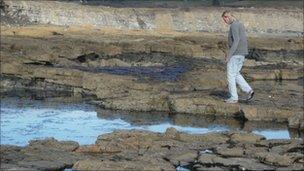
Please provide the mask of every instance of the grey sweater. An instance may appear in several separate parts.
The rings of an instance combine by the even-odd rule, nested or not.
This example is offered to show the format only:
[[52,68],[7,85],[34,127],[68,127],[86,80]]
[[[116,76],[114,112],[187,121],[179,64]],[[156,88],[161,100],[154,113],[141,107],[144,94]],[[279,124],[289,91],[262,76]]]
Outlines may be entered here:
[[229,32],[228,37],[228,43],[229,49],[227,58],[229,59],[234,55],[244,55],[244,56],[248,54],[248,47],[247,42],[246,31],[244,25],[237,20],[236,20],[232,23],[231,23]]

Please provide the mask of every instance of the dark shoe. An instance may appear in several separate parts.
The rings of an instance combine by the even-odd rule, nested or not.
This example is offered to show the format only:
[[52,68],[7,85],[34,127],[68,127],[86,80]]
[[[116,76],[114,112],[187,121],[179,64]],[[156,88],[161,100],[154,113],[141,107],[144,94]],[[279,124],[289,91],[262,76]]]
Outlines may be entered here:
[[252,89],[248,94],[248,96],[246,100],[247,101],[249,101],[253,99],[254,95],[254,91]]

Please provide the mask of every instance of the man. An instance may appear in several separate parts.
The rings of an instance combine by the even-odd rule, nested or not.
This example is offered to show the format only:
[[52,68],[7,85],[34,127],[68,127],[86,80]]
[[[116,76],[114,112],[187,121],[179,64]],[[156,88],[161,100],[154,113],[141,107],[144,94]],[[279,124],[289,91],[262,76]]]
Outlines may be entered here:
[[222,15],[223,20],[226,24],[230,25],[230,28],[228,36],[228,43],[229,49],[227,54],[226,55],[225,60],[227,64],[227,75],[228,85],[230,96],[230,98],[226,99],[226,103],[237,103],[238,101],[238,97],[236,85],[237,84],[239,85],[242,91],[246,92],[249,96],[245,99],[248,101],[252,99],[254,95],[254,91],[252,89],[240,73],[240,72],[242,68],[245,57],[248,53],[248,50],[247,39],[244,25],[236,19],[230,11],[224,11]]

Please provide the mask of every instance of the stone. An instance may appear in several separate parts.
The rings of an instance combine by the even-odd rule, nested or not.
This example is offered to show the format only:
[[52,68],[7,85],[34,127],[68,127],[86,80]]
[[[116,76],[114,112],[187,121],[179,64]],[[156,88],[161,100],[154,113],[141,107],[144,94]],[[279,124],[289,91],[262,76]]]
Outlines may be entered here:
[[170,95],[169,98],[170,108],[173,113],[189,113],[193,114],[210,115],[217,116],[215,115],[226,116],[234,116],[234,114],[240,111],[240,106],[237,104],[228,104],[223,101],[215,99],[215,98],[209,96],[205,97],[185,96],[185,97],[177,95]]
[[25,153],[22,152],[22,148],[23,150],[24,148],[16,146],[6,145],[2,145],[0,146],[1,160],[1,165],[2,167],[2,163],[7,163],[13,161],[23,160],[25,157],[26,159],[26,157]]
[[[286,168],[292,170],[304,163],[303,151],[303,141],[298,139],[286,140],[266,140],[262,137],[251,133],[239,132],[222,132],[208,133],[200,135],[182,133],[173,128],[168,128],[165,133],[156,133],[148,131],[128,130],[118,130],[112,133],[102,135],[98,137],[95,144],[79,146],[77,149],[71,148],[78,145],[73,142],[59,141],[53,138],[30,141],[29,145],[25,147],[7,146],[1,146],[1,168],[8,170],[12,169],[51,170],[69,168],[73,166],[73,170],[102,170],[106,169],[117,170],[175,170],[177,166],[185,167],[198,170],[225,170],[229,169],[244,170],[270,170]],[[247,138],[248,140],[243,142]]]
[[[292,116],[292,112],[294,111],[283,109],[278,109],[270,107],[256,106],[243,105],[241,108],[242,112],[243,111],[245,118],[251,121],[270,121],[277,120],[281,122],[287,121],[290,116]],[[272,116],[276,116],[275,118]]]
[[95,153],[110,152],[105,150],[105,149],[98,145],[84,145],[82,146],[81,146],[75,150],[75,152],[82,153]]
[[214,158],[218,157],[214,154],[203,154],[199,156],[198,161],[199,162],[203,164],[204,165],[210,165],[214,164],[214,160],[213,162]]
[[1,163],[0,168],[2,169],[0,170],[15,171],[23,171],[27,170],[36,171],[40,170],[38,168],[34,168],[30,166],[28,167],[20,166],[16,164],[11,164]]
[[209,167],[206,167],[201,165],[197,165],[194,167],[196,171],[222,171],[226,170],[220,167],[216,167],[218,166],[212,167],[213,166]]
[[215,163],[219,163],[224,165],[225,166],[239,166],[237,167],[241,170],[268,170],[273,169],[273,168],[266,165],[262,164],[257,161],[252,159],[240,158],[227,158],[229,159],[221,158],[215,158],[214,161]]
[[240,132],[241,133],[234,133],[230,136],[230,140],[234,142],[243,143],[255,143],[265,139],[265,137],[261,135],[259,135],[252,133],[249,134]]
[[245,170],[264,170],[273,169],[273,168],[266,165],[262,164],[257,161],[253,159],[239,158],[223,158],[213,154],[204,154],[199,157],[198,161],[204,165],[215,165],[228,167],[232,167],[236,169]]
[[303,111],[298,111],[300,112],[295,113],[294,112],[292,116],[288,118],[288,124],[289,128],[291,128],[300,129],[301,125],[302,122],[303,124],[304,120],[304,116]]
[[50,139],[38,140],[33,140],[29,141],[29,148],[34,147],[32,148],[37,148],[39,146],[43,146],[45,148],[53,148],[57,150],[71,152],[75,150],[79,147],[79,144],[77,142],[73,141],[59,141],[53,138],[48,138]]
[[175,153],[177,154],[167,156],[166,159],[168,159],[172,164],[176,166],[180,165],[181,166],[186,166],[190,164],[190,163],[194,163],[196,159],[198,156],[198,151],[192,151],[194,150],[186,152],[180,153]]
[[17,162],[18,166],[24,167],[27,168],[33,168],[35,170],[63,170],[67,165],[60,161],[48,161],[40,160],[42,161],[37,160],[39,161],[23,161]]
[[222,133],[207,133],[200,135],[191,135],[183,133],[180,133],[180,141],[193,142],[198,142],[214,144],[219,144],[226,143],[229,139],[229,137]]
[[146,111],[144,112],[153,111],[168,111],[169,107],[166,98],[166,94],[169,94],[167,93],[161,94],[152,92],[142,91],[129,91],[129,94],[126,96],[118,98],[112,98],[106,99],[103,101],[103,105],[105,108],[109,108],[113,109],[113,108],[121,110],[134,111]]
[[280,171],[300,171],[304,170],[304,168],[303,164],[293,164],[293,165],[286,167],[279,167],[275,170]]
[[149,162],[147,161],[132,161],[134,162],[126,161],[115,162],[111,161],[105,161],[87,160],[82,160],[80,161],[76,162],[72,169],[75,170],[169,170],[175,170],[174,166],[164,162],[155,162],[154,164],[153,160]]
[[301,152],[301,151],[303,152],[304,147],[303,140],[301,139],[292,139],[291,143],[285,145],[275,146],[270,149],[270,153],[271,152],[279,154],[284,154],[288,152]]
[[297,163],[302,164],[300,163],[304,164],[304,153],[300,153],[302,152],[304,151],[302,151],[300,152],[296,152],[298,153],[293,152],[291,153],[287,153],[286,155],[291,157],[294,161],[294,163]]
[[166,138],[174,139],[178,139],[176,140],[180,139],[180,134],[179,133],[175,128],[171,127],[167,129],[164,135]]
[[256,146],[260,146],[270,148],[272,148],[276,146],[288,145],[289,144],[293,141],[289,139],[269,139],[267,140],[263,140],[257,143]]
[[152,156],[154,155],[160,157],[165,155],[163,154],[174,148],[186,148],[184,143],[180,141],[173,139],[169,139],[163,135],[158,134],[147,131],[133,131],[129,132],[125,131],[118,131],[113,133],[100,136],[97,139],[96,144],[102,149],[103,153],[113,154],[120,155],[127,151],[128,155],[136,151],[136,155],[148,155]]
[[294,160],[293,158],[292,160],[292,157],[285,155],[280,155],[275,153],[271,153],[267,152],[269,153],[258,153],[256,154],[258,159],[263,163],[270,164],[268,165],[283,166],[289,166],[293,164]]
[[268,152],[269,148],[265,147],[257,147],[252,146],[248,147],[245,147],[245,155],[249,157],[254,158],[256,157],[256,153],[259,153]]
[[231,148],[220,147],[216,148],[216,153],[222,156],[227,157],[240,157],[244,156],[245,152],[242,148],[236,147],[238,148]]
[[[50,161],[55,162],[57,168],[58,163],[61,165],[67,166],[71,166],[77,161],[81,159],[86,158],[84,155],[75,153],[67,152],[60,151],[48,148],[45,148],[41,149],[25,149],[24,151],[27,157],[21,162],[27,163],[27,162],[44,161]],[[52,165],[52,163],[49,164]]]
[[82,155],[78,153],[73,153],[76,148],[78,148],[79,144],[71,141],[59,141],[53,138],[49,138],[49,139],[42,140],[38,140],[30,141],[29,145],[21,150],[23,154],[27,157],[20,161],[19,165],[26,167],[25,164],[29,163],[31,167],[32,165],[38,168],[43,167],[45,161],[46,168],[45,166],[45,170],[48,167],[54,168],[53,167],[58,169],[64,167],[68,166],[72,166],[76,161],[84,158],[85,156]]

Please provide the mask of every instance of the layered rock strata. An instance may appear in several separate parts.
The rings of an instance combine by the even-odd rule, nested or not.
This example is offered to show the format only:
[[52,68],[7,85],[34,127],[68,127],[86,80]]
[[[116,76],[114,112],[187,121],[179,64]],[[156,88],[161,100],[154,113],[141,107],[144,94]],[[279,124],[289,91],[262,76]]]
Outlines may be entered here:
[[182,167],[194,170],[225,170],[229,169],[244,170],[303,170],[304,157],[302,152],[304,147],[303,141],[298,139],[288,140],[266,140],[263,136],[242,132],[229,132],[211,133],[199,135],[192,135],[178,132],[173,128],[169,128],[164,134],[141,131],[118,131],[98,137],[95,144],[89,145],[80,145],[76,142],[68,141],[59,141],[55,139],[50,139],[30,141],[28,146],[24,147],[10,146],[1,146],[1,169],[8,170],[12,169],[16,170],[61,170],[67,168],[71,168],[74,170],[175,170]]

